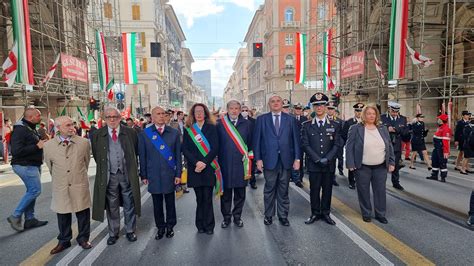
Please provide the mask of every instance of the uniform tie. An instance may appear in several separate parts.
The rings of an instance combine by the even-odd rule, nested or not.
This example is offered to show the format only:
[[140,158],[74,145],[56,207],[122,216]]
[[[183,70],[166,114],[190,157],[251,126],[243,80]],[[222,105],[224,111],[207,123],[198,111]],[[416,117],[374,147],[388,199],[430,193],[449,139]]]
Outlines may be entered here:
[[319,124],[320,129],[323,125],[323,120],[320,120],[319,123]]
[[117,136],[117,132],[116,129],[113,129],[112,132],[112,140],[115,142],[117,142],[118,138]]

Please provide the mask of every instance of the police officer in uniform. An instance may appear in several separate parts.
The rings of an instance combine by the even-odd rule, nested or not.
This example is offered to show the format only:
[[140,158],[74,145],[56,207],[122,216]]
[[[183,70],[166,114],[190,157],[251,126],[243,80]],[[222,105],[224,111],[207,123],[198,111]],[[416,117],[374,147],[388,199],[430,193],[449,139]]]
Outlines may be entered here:
[[335,160],[337,153],[341,146],[340,128],[340,124],[330,120],[326,114],[326,107],[328,100],[327,96],[318,92],[310,98],[316,116],[311,120],[303,123],[302,134],[302,146],[308,157],[307,168],[309,172],[310,188],[311,215],[304,223],[311,224],[320,219],[331,225],[336,225],[330,216],[330,210],[333,180],[332,175],[335,170]]
[[388,101],[389,112],[381,116],[382,123],[389,129],[390,136],[394,150],[395,158],[395,169],[392,173],[392,181],[393,187],[399,190],[403,191],[405,189],[400,185],[399,178],[399,171],[401,167],[400,163],[402,150],[401,148],[402,136],[409,134],[409,129],[407,125],[407,118],[399,114],[401,105],[395,102]]
[[283,102],[283,107],[282,111],[285,113],[290,114],[290,110],[291,104],[289,100],[288,99],[284,99]]
[[[343,141],[344,146],[347,141],[348,132],[351,126],[360,122],[361,121],[361,117],[362,109],[366,106],[362,103],[357,103],[353,105],[354,113],[354,117],[347,120],[343,123],[343,127],[341,132],[341,136]],[[351,189],[355,189],[355,182],[354,171],[347,170],[349,171],[348,175],[349,187]]]
[[466,111],[462,111],[462,119],[457,122],[455,129],[454,136],[455,146],[457,146],[459,151],[456,161],[455,170],[461,171],[462,163],[464,155],[463,146],[464,139],[463,135],[464,129],[470,122],[470,118],[471,114],[470,112],[465,110]]
[[[294,116],[296,119],[299,132],[301,132],[302,126],[302,124],[308,120],[308,119],[303,113],[303,106],[299,103],[297,103],[294,107]],[[294,177],[294,180],[298,180],[299,181],[294,184],[302,188],[303,186],[302,179],[303,181],[304,174],[303,161],[304,155],[304,151],[303,153],[302,151],[300,161],[301,159],[301,163],[299,171],[294,171],[293,175],[298,175],[300,176]]]
[[[327,116],[329,120],[339,124],[339,126],[342,130],[344,120],[343,122],[336,114],[336,112],[337,106],[336,106],[334,101],[330,101],[328,104],[327,109]],[[343,175],[343,147],[341,147],[338,151],[338,152],[336,156],[338,162],[337,167],[339,170],[340,175]],[[335,166],[334,168],[334,172],[332,173],[333,183],[334,186],[339,186],[339,185],[336,180],[336,174],[335,176],[336,168]],[[337,160],[334,160],[334,164],[335,162]]]

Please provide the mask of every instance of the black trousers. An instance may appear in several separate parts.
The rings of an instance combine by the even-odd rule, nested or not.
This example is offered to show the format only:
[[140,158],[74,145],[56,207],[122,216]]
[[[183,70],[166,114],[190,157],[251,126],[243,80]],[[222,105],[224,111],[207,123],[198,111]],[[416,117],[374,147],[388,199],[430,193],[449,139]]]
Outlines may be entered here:
[[349,184],[351,185],[355,185],[355,175],[354,171],[350,171],[349,169],[348,173],[349,171],[348,176]]
[[249,184],[252,185],[256,184],[256,177],[255,177],[257,169],[256,164],[256,160],[252,160],[252,166],[251,177],[249,181]]
[[474,215],[474,189],[471,194],[470,200],[470,204],[469,215],[472,216]]
[[[232,215],[235,221],[240,220],[246,196],[246,187],[240,188],[225,188],[224,193],[221,198],[221,212],[223,216],[225,221],[230,222]],[[234,208],[232,210],[232,200],[234,204]]]
[[[76,215],[78,226],[78,235],[76,239],[78,243],[89,241],[90,233],[90,208],[88,208],[83,210],[76,213]],[[65,244],[70,242],[72,238],[72,231],[71,227],[72,219],[72,213],[67,213],[63,214],[57,213],[58,224],[59,230],[59,234],[57,238],[60,244]]]
[[339,171],[339,172],[343,172],[344,168],[344,147],[341,147],[338,151],[337,155],[337,159],[338,163],[337,162],[337,167]]
[[213,203],[212,199],[213,195],[213,187],[195,187],[194,189],[196,197],[197,206],[196,211],[196,215],[195,224],[198,230],[203,230],[207,231],[209,230],[213,230],[215,226],[215,222],[213,208]]
[[[310,195],[311,209],[312,215],[329,215],[330,211],[332,192],[332,186],[333,182],[331,172],[327,171],[328,172],[309,172],[310,190]],[[320,194],[322,189],[322,195]]]
[[[164,228],[168,228],[172,229],[177,223],[175,203],[175,192],[165,194],[152,194],[153,203],[154,209],[154,215],[156,227],[160,229]],[[165,219],[164,210],[163,205],[163,200],[165,201],[166,211],[166,222]]]
[[399,172],[401,168],[400,166],[401,156],[401,151],[394,151],[395,159],[395,169],[391,174],[391,176],[392,184],[395,185],[400,183],[399,178]]

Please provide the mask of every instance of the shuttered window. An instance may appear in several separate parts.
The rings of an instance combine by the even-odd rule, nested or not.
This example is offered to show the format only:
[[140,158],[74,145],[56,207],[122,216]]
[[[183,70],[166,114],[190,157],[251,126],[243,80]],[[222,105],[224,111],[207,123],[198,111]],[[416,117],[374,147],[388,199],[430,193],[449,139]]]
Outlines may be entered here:
[[132,7],[132,20],[140,20],[140,5],[136,4],[133,4]]

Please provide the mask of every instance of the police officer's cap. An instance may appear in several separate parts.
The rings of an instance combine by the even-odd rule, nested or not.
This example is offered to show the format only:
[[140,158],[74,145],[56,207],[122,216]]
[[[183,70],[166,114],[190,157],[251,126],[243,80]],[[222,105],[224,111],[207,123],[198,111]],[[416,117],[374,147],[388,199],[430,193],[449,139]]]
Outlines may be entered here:
[[399,112],[401,107],[401,105],[399,103],[390,101],[388,103],[388,107],[392,110],[396,112]]
[[327,105],[329,98],[324,94],[320,92],[316,92],[310,99],[310,103],[314,106],[315,105]]
[[294,107],[296,109],[303,109],[303,107],[301,103],[297,103]]
[[337,109],[337,108],[334,101],[329,101],[328,104],[327,108],[330,109],[334,110]]
[[469,111],[465,110],[466,111],[462,111],[462,116],[467,115],[471,115],[471,113]]
[[354,111],[361,112],[362,110],[365,106],[363,103],[355,103],[357,104],[353,105]]
[[288,99],[284,99],[283,102],[283,108],[289,108],[291,105],[290,101]]

